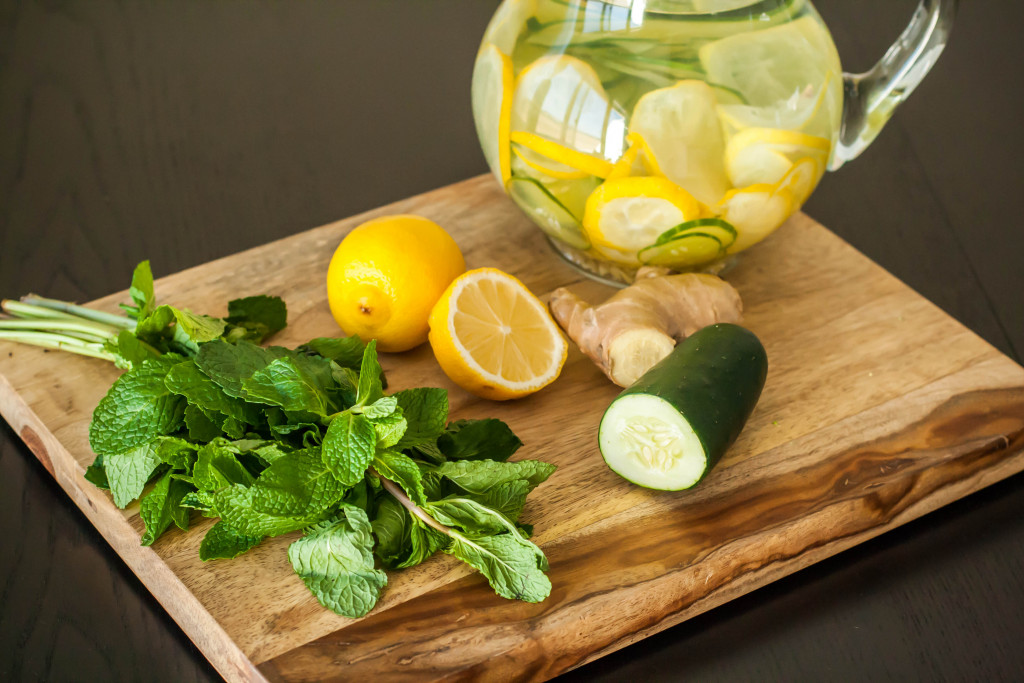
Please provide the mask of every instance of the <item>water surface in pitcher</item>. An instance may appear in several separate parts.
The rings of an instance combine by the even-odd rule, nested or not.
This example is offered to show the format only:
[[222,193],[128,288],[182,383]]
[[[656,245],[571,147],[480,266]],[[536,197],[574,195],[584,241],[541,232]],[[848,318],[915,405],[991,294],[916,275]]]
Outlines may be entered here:
[[667,266],[677,270],[713,269],[770,234],[805,202],[824,172],[839,129],[842,106],[842,76],[836,49],[820,17],[806,0],[505,0],[487,28],[473,73],[473,111],[485,158],[508,194],[570,260],[597,275],[628,281],[641,265]]

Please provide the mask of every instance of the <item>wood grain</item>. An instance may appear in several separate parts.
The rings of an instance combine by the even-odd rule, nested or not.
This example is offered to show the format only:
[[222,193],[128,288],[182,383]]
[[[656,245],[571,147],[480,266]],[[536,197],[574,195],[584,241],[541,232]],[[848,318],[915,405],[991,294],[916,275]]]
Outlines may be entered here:
[[[362,620],[345,620],[322,609],[290,570],[284,551],[292,536],[271,539],[239,560],[201,564],[196,551],[209,520],[184,533],[171,530],[151,548],[140,547],[138,505],[119,512],[106,494],[85,483],[81,475],[92,458],[87,441],[88,416],[118,371],[96,360],[54,357],[36,349],[0,344],[0,412],[121,556],[227,679],[317,680],[363,674],[433,678],[545,679],[709,609],[1024,469],[1024,370],[806,216],[798,215],[726,275],[744,296],[747,325],[763,339],[771,362],[766,390],[743,435],[712,475],[694,492],[667,495],[633,487],[609,472],[596,452],[596,421],[616,390],[574,349],[558,382],[531,398],[499,405],[467,395],[443,377],[427,348],[383,358],[395,389],[430,384],[449,388],[453,417],[499,416],[506,419],[527,445],[521,456],[553,461],[560,469],[533,497],[524,512],[552,563],[553,596],[538,606],[503,601],[461,565],[444,556],[392,576],[379,608]],[[493,264],[514,273],[539,294],[564,285],[595,299],[611,291],[580,276],[551,253],[538,231],[521,216],[487,177],[483,176],[163,278],[157,284],[161,300],[217,315],[232,296],[263,292],[280,293],[290,305],[290,325],[274,342],[290,345],[337,331],[324,303],[323,276],[332,248],[353,225],[380,213],[415,212],[440,222],[457,238],[470,267]],[[100,299],[95,305],[112,310],[124,293]],[[242,610],[256,585],[262,600]]]

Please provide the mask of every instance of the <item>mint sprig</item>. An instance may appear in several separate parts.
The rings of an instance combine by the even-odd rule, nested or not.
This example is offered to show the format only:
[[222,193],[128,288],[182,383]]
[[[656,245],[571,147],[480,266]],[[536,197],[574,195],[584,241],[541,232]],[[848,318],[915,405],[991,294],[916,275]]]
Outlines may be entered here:
[[126,369],[95,409],[88,436],[97,456],[85,479],[109,491],[120,508],[138,499],[145,530],[140,542],[150,546],[170,527],[188,528],[191,515],[217,518],[198,549],[202,560],[235,558],[270,537],[301,531],[287,553],[297,575],[324,606],[346,617],[361,617],[374,607],[388,580],[385,571],[415,566],[439,551],[455,556],[481,572],[499,596],[534,602],[545,599],[551,590],[544,553],[528,539],[530,527],[518,521],[529,492],[551,475],[555,466],[532,460],[507,461],[522,444],[503,421],[494,419],[449,421],[447,391],[436,388],[410,388],[388,395],[374,340],[365,345],[357,338],[317,338],[295,349],[258,344],[286,325],[286,307],[278,297],[258,296],[232,300],[223,320],[157,303],[150,266],[144,261],[134,272],[123,316],[38,297],[2,302],[9,318],[0,318],[0,337],[102,358]]

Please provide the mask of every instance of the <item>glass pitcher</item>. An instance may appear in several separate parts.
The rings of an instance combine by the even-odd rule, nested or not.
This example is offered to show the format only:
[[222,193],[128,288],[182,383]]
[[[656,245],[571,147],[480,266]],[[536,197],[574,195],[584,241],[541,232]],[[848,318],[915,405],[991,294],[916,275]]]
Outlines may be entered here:
[[542,229],[562,256],[596,277],[629,283],[640,266],[655,265],[678,271],[719,271],[734,255],[764,239],[804,204],[824,173],[857,156],[874,139],[893,112],[923,78],[945,46],[958,0],[922,0],[908,28],[875,67],[862,75],[843,74],[831,35],[809,0],[504,0],[487,28],[473,69],[472,104],[477,131],[488,165],[511,199]]

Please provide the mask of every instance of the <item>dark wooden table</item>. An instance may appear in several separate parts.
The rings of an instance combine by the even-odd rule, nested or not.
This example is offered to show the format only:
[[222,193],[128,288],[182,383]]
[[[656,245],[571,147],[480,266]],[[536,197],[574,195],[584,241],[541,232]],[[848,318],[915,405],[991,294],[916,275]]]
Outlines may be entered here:
[[[107,0],[0,0],[0,296],[36,292],[85,301],[124,287],[134,263],[150,257],[158,274],[168,273],[483,172],[468,105],[472,58],[496,0],[355,0],[214,2],[111,2]],[[565,676],[565,680],[1021,680],[1024,668],[1024,478],[1019,476]],[[863,157],[826,179],[805,210],[1019,362],[1024,351],[1024,215],[1021,63],[1024,59],[1024,4],[1002,0],[964,2],[951,44],[932,74]],[[215,681],[217,674],[4,423],[0,423],[0,680]],[[915,4],[909,0],[819,0],[849,71],[867,69],[899,32]]]

